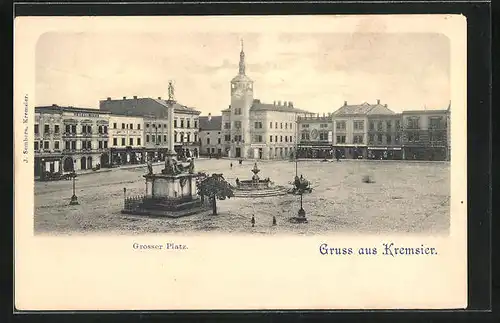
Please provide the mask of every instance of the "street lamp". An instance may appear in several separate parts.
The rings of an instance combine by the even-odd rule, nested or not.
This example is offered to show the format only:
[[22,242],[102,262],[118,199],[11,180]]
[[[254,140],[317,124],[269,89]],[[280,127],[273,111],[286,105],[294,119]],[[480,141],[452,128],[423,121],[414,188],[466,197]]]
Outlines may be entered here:
[[79,205],[78,199],[76,195],[75,188],[75,181],[77,176],[75,171],[74,170],[72,174],[71,174],[73,182],[73,194],[70,201],[69,205]]

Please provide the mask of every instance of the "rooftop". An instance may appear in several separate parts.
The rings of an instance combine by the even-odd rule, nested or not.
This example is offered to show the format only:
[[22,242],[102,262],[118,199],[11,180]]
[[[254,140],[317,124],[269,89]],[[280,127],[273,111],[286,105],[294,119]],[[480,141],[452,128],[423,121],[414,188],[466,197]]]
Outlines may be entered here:
[[96,108],[77,107],[71,106],[60,106],[56,104],[53,104],[49,106],[36,106],[35,108],[35,112],[47,111],[48,112],[76,112],[91,113],[106,114],[111,113],[107,111],[103,111]]
[[396,114],[385,105],[380,104],[380,100],[377,100],[377,104],[370,104],[366,102],[358,105],[348,105],[346,101],[342,107],[337,110],[333,113],[334,116],[338,116],[361,115],[389,115]]
[[173,105],[175,113],[193,114],[198,115],[202,113],[194,108],[182,105],[175,101],[164,100],[159,97],[157,99],[149,98],[141,98],[133,97],[132,99],[124,97],[123,99],[118,99],[116,100],[109,98],[100,101],[100,109],[104,111],[109,111],[117,114],[135,116],[143,116],[154,115],[158,117],[166,117],[167,112],[167,108]]
[[200,116],[199,119],[199,127],[200,131],[204,131],[219,130],[220,132],[222,125],[222,116]]

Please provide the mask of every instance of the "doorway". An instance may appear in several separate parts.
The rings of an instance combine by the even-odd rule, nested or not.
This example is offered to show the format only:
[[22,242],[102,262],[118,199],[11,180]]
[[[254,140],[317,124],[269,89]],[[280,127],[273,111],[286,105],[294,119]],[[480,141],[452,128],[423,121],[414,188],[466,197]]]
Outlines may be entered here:
[[83,170],[87,169],[86,164],[86,159],[87,161],[86,157],[81,157],[81,170]]
[[74,166],[73,159],[69,157],[67,157],[64,161],[63,166],[63,170],[66,172],[72,172],[74,170]]
[[241,148],[237,147],[239,148],[234,149],[236,150],[235,153],[235,157],[237,158],[241,158]]
[[263,149],[261,148],[260,147],[258,151],[259,159],[262,159],[263,153]]

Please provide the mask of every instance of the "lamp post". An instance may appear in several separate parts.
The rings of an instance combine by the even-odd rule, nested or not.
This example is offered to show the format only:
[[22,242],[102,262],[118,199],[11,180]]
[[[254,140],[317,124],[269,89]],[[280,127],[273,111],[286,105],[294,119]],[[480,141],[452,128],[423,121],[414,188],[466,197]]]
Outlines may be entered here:
[[73,194],[70,201],[69,205],[79,205],[78,199],[76,195],[75,188],[75,184],[76,178],[77,176],[75,171],[71,174],[73,182]]
[[41,168],[40,176],[41,180],[45,180],[45,169],[44,165],[45,160],[46,159],[42,158],[40,164],[40,170]]

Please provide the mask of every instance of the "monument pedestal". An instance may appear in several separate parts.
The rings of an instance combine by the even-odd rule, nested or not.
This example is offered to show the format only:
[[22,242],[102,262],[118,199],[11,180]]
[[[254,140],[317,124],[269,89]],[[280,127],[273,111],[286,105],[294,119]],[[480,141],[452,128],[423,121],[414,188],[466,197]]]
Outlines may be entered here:
[[169,159],[164,170],[159,174],[152,174],[152,167],[149,173],[144,176],[146,183],[146,196],[126,198],[122,213],[128,214],[168,217],[175,218],[199,213],[211,210],[210,205],[199,198],[197,192],[197,186],[196,181],[199,175],[194,173],[194,164],[190,165],[191,169],[187,172],[179,171],[179,168],[171,167],[174,163]]

